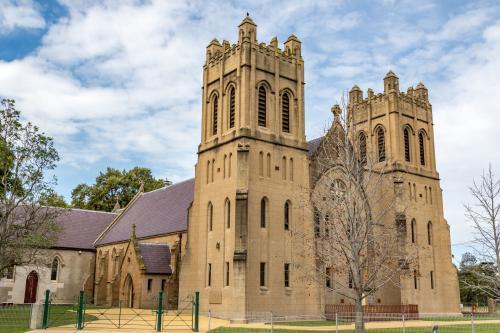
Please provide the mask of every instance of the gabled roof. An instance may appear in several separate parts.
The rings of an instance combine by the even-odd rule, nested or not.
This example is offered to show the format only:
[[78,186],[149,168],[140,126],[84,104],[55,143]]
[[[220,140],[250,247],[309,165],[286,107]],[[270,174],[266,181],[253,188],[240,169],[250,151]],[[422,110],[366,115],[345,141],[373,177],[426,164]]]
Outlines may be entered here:
[[323,139],[323,137],[318,137],[320,138],[317,138],[307,142],[308,148],[308,156],[311,157],[318,147]]
[[138,253],[142,258],[145,268],[145,274],[172,274],[171,263],[171,254],[169,246],[167,244],[149,243],[138,243],[138,247],[139,253]]
[[136,234],[138,239],[151,236],[160,235],[178,232],[183,232],[187,230],[188,208],[193,200],[194,194],[194,179],[190,179],[170,186],[161,188],[150,192],[138,194],[129,204],[125,209],[101,235],[95,242],[95,245],[100,245],[124,241],[127,241],[130,237],[130,231],[134,223],[136,226]]
[[76,209],[59,209],[62,211],[56,215],[56,222],[60,225],[62,229],[57,241],[55,247],[60,248],[64,248],[88,250],[93,250],[94,246],[93,243],[98,236],[113,220],[117,215],[114,213]]

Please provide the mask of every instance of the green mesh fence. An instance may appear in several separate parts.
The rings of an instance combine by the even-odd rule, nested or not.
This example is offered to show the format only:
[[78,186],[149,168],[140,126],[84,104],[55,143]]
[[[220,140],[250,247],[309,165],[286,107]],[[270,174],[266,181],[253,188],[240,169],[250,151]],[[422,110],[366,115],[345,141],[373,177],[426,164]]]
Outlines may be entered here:
[[0,333],[16,333],[25,332],[29,329],[31,314],[31,304],[22,304],[18,305],[0,305]]

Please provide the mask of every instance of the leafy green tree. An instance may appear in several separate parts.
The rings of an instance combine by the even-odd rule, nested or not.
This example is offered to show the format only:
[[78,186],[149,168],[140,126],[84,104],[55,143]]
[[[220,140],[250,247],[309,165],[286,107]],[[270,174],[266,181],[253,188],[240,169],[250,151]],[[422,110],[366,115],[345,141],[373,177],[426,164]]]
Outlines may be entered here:
[[1,103],[0,114],[0,274],[16,265],[34,264],[43,261],[43,256],[38,255],[41,249],[52,246],[56,240],[59,230],[55,219],[57,211],[41,205],[40,199],[51,192],[56,180],[47,176],[46,172],[54,169],[59,156],[53,144],[53,140],[40,131],[38,127],[20,120],[20,111],[15,109],[15,104],[13,100],[4,99]]
[[171,183],[167,180],[158,179],[154,178],[150,169],[139,167],[135,167],[129,170],[120,170],[108,167],[105,172],[102,172],[96,177],[95,184],[91,185],[84,184],[80,184],[75,187],[72,192],[72,206],[78,208],[109,211],[112,211],[117,202],[123,208],[133,198],[142,186],[145,192],[160,188]]
[[45,206],[56,207],[65,208],[69,208],[69,206],[66,202],[63,196],[62,196],[58,194],[54,191],[51,191],[41,196],[40,200],[40,204]]

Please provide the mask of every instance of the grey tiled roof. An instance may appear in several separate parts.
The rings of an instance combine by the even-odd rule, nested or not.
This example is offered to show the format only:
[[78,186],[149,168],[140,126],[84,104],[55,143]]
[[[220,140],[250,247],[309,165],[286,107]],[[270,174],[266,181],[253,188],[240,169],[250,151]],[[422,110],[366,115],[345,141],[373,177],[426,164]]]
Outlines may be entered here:
[[324,137],[321,137],[308,141],[308,155],[310,158],[319,146],[323,138]]
[[171,255],[169,246],[167,244],[149,243],[138,243],[139,250],[143,260],[146,270],[146,274],[172,274],[172,270],[170,266],[171,262]]
[[194,192],[194,179],[190,179],[185,181],[153,191],[145,193],[141,193],[137,199],[121,214],[110,228],[95,244],[99,245],[123,241],[130,239],[133,224],[136,224],[136,235],[139,239],[145,237],[179,232],[183,232],[187,230],[187,209],[193,200]]
[[61,248],[66,248],[88,250],[93,250],[94,246],[93,243],[99,235],[112,221],[115,217],[117,215],[113,213],[75,209],[59,209],[62,211],[57,214],[56,221],[62,228],[61,232],[58,237],[56,247]]

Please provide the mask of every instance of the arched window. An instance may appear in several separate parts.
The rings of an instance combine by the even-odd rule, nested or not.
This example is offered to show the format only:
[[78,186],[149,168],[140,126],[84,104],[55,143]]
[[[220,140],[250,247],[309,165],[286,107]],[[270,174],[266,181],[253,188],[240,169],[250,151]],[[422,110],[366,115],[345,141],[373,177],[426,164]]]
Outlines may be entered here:
[[231,87],[229,93],[229,128],[233,128],[235,125],[235,88],[233,87]]
[[286,167],[287,160],[285,156],[283,156],[282,159],[282,179],[285,180],[286,180],[286,176],[287,172]]
[[207,163],[206,181],[207,185],[210,181],[210,175],[211,167],[210,162],[211,164],[210,159]]
[[229,179],[231,177],[232,161],[232,153],[229,154],[228,169],[228,175]]
[[226,176],[226,168],[227,160],[227,156],[225,153],[223,163],[223,177],[225,180]]
[[362,165],[365,165],[367,161],[366,152],[367,152],[366,141],[366,136],[364,132],[361,132],[359,135],[359,148],[360,158]]
[[425,165],[425,157],[424,136],[423,132],[420,132],[419,135],[419,143],[420,159],[420,163],[421,165]]
[[433,240],[433,236],[432,223],[429,221],[427,225],[428,242],[428,245],[432,245]]
[[230,200],[228,199],[226,199],[225,204],[225,212],[226,226],[229,230],[231,223],[231,209]]
[[267,211],[267,200],[265,197],[261,199],[260,216],[260,224],[261,228],[265,228],[266,227]]
[[414,284],[414,289],[418,289],[418,274],[417,270],[414,270],[413,274]]
[[214,175],[215,163],[215,159],[212,159],[211,170],[211,181],[213,184],[214,180]]
[[284,93],[282,97],[282,131],[288,133],[290,132],[290,100],[289,95],[288,93]]
[[320,222],[321,218],[319,210],[315,207],[314,210],[314,230],[315,238],[319,238],[321,235],[321,224]]
[[213,116],[212,121],[213,121],[212,126],[212,134],[215,135],[217,134],[218,113],[218,98],[216,94],[213,98],[212,103],[212,112]]
[[51,280],[53,281],[57,281],[59,268],[59,261],[57,257],[55,259],[54,257],[51,267]]
[[266,89],[262,86],[261,86],[258,91],[258,125],[266,128],[267,120],[266,110],[267,106],[267,96]]
[[405,161],[409,162],[411,161],[410,150],[410,135],[408,127],[404,128],[404,151]]
[[284,228],[285,230],[289,230],[290,218],[290,206],[289,202],[286,202],[284,206]]
[[263,171],[264,167],[264,163],[263,152],[261,152],[263,151],[259,152],[259,176],[264,176],[264,169]]
[[293,181],[294,179],[294,169],[293,158],[290,158],[289,162],[289,166],[290,172],[289,170],[290,177],[289,177],[290,179],[288,180]]
[[412,243],[416,243],[416,221],[414,218],[411,223],[411,237]]
[[385,161],[386,157],[385,144],[385,135],[384,131],[382,127],[379,127],[377,131],[377,136],[378,156],[378,161],[380,162]]
[[272,177],[271,176],[271,155],[269,152],[267,155],[266,167],[267,175],[268,178]]
[[211,202],[209,202],[207,212],[207,218],[208,230],[211,231],[213,230],[213,206]]

